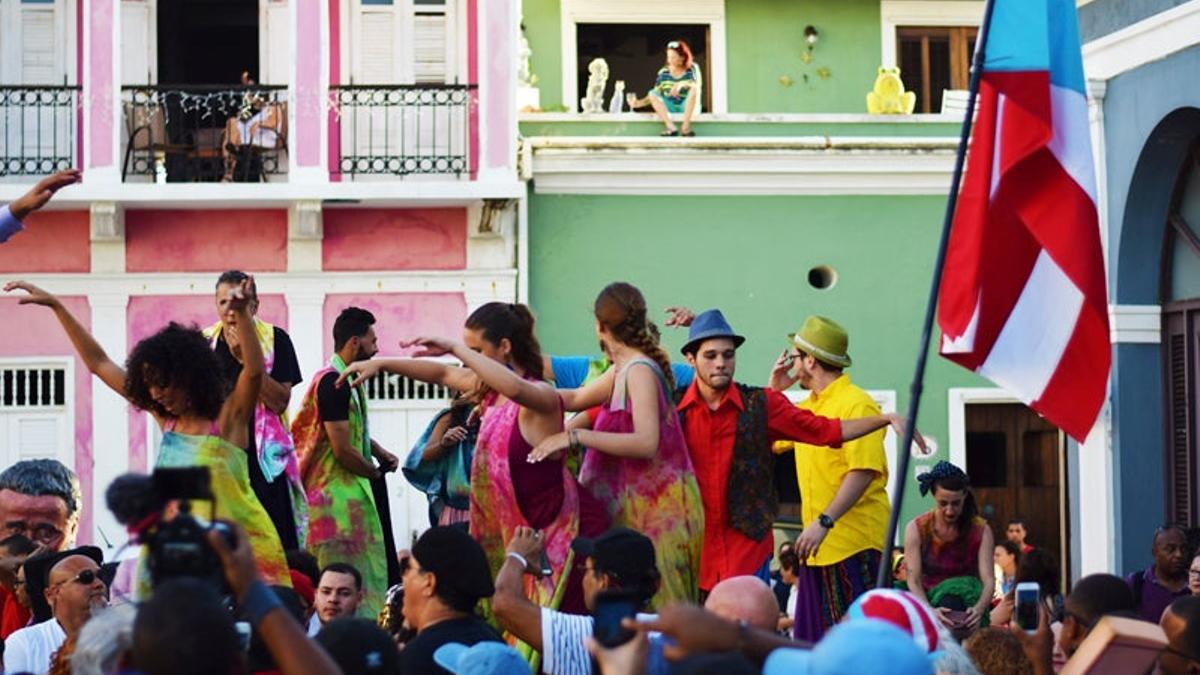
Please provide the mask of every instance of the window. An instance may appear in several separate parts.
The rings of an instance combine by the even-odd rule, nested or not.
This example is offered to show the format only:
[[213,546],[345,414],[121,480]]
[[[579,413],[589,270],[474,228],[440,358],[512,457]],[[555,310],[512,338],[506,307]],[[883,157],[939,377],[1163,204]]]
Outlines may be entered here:
[[916,113],[936,113],[941,111],[943,90],[964,90],[968,87],[970,59],[974,49],[977,27],[897,27],[897,64],[901,70],[901,77],[907,90],[916,92]]
[[657,73],[664,64],[666,43],[680,39],[686,41],[700,70],[702,82],[701,111],[712,111],[712,88],[710,84],[709,25],[645,24],[616,24],[582,23],[577,25],[577,83],[576,102],[585,97],[589,76],[588,66],[594,58],[604,58],[610,68],[604,96],[606,110],[613,95],[617,80],[625,81],[626,93],[635,93],[640,97],[645,96],[653,84]]
[[347,6],[351,12],[350,35],[342,38],[351,51],[349,81],[361,85],[414,83],[419,84],[453,84],[459,82],[457,47],[456,0],[350,0]]
[[74,451],[73,434],[71,373],[69,365],[63,362],[25,361],[16,360],[0,364],[0,463],[6,466],[24,459],[55,458],[72,466]]

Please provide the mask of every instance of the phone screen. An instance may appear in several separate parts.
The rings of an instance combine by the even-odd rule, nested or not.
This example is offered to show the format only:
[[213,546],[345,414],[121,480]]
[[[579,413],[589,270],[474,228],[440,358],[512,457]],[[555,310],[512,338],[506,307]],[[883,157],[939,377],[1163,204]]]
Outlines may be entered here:
[[593,612],[594,624],[594,638],[603,646],[611,648],[625,643],[633,637],[633,632],[621,626],[622,619],[635,617],[638,607],[636,598],[627,594],[607,592],[603,592],[597,595]]
[[1032,588],[1018,588],[1016,592],[1015,605],[1016,622],[1019,627],[1027,631],[1036,630],[1039,622],[1038,612],[1039,594],[1038,589],[1035,584]]

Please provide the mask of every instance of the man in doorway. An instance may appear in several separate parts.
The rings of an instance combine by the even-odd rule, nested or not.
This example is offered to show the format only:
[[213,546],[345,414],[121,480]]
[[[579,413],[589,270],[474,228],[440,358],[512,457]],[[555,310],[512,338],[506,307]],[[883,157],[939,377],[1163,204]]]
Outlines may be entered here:
[[310,514],[307,546],[323,567],[335,562],[347,562],[360,571],[365,595],[362,608],[367,615],[376,616],[382,606],[386,589],[399,581],[399,564],[392,552],[390,516],[379,494],[387,495],[383,475],[397,469],[399,461],[369,436],[365,385],[337,387],[336,380],[350,363],[371,358],[378,350],[374,315],[363,309],[351,306],[340,313],[333,326],[334,352],[327,367],[316,373],[292,427]]
[[[874,587],[890,510],[886,488],[888,471],[881,430],[842,445],[837,451],[805,443],[785,444],[794,448],[804,528],[795,545],[800,562],[796,612],[793,627],[795,639],[816,643],[839,620],[855,598]],[[880,415],[879,407],[866,391],[854,385],[845,371],[853,363],[848,353],[848,334],[843,327],[826,317],[808,316],[799,331],[790,335],[791,349],[777,361],[771,373],[769,387],[782,392],[797,382],[811,393],[798,407],[821,416],[847,419]]]
[[[292,388],[303,380],[292,341],[286,331],[256,317],[259,306],[256,287],[252,282],[248,310],[255,323],[255,332],[263,354],[265,372],[254,416],[250,419],[247,448],[250,485],[274,524],[285,550],[301,549],[306,537],[307,507],[287,417]],[[238,343],[236,325],[238,313],[228,310],[229,295],[251,277],[244,272],[232,269],[220,275],[216,283],[215,296],[218,321],[203,332],[212,345],[227,382],[235,383],[242,369],[241,347]]]
[[773,549],[772,525],[778,512],[772,445],[778,441],[789,441],[780,451],[791,450],[790,440],[818,446],[835,447],[891,424],[899,426],[903,423],[897,416],[875,413],[862,419],[836,419],[851,415],[823,416],[795,407],[778,391],[745,385],[735,381],[736,351],[745,339],[734,332],[719,309],[707,310],[694,318],[686,308],[676,308],[669,325],[689,325],[688,341],[681,350],[696,377],[677,397],[680,418],[698,480],[705,513],[704,551],[701,559],[700,590],[706,595],[720,580],[752,574],[767,582]]
[[1024,520],[1019,518],[1015,518],[1008,521],[1006,529],[1006,538],[1021,548],[1021,554],[1029,553],[1034,547],[1026,542],[1028,533]]
[[1163,611],[1177,598],[1188,595],[1187,579],[1189,559],[1185,534],[1179,526],[1168,525],[1156,529],[1151,550],[1154,561],[1148,568],[1134,572],[1125,578],[1133,593],[1137,613],[1144,620],[1157,623],[1162,616]]
[[344,563],[331,563],[324,568],[320,574],[315,596],[315,611],[309,623],[308,632],[310,637],[315,636],[324,626],[337,619],[355,617],[365,595],[362,583],[361,573],[351,565]]
[[23,195],[0,209],[0,243],[4,242],[23,229],[23,220],[31,213],[45,206],[58,190],[81,180],[81,172],[77,169],[67,169],[53,174],[41,180],[31,189]]

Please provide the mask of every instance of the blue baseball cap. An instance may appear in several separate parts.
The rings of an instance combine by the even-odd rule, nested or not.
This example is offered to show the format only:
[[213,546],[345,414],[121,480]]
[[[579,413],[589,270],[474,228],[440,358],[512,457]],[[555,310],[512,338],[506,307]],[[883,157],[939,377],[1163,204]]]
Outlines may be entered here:
[[839,624],[831,630],[810,650],[786,648],[770,652],[763,669],[763,675],[839,675],[851,673],[887,672],[891,675],[932,675],[932,664],[926,653],[917,647],[912,637],[892,624],[876,620],[860,620]]
[[743,336],[736,334],[719,309],[709,309],[696,316],[690,326],[687,343],[681,348],[681,352],[685,355],[695,351],[703,340],[717,338],[730,338],[736,347],[740,346],[745,340]]
[[488,641],[479,643],[469,647],[460,643],[447,643],[438,648],[434,654],[434,661],[443,668],[457,675],[505,675],[531,672],[529,664],[515,649],[504,643]]

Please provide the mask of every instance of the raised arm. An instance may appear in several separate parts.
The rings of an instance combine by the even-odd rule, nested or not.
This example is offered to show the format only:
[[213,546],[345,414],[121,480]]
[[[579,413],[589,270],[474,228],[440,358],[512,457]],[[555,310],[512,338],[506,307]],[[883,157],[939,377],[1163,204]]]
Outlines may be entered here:
[[128,398],[125,389],[126,374],[123,368],[111,360],[96,340],[78,321],[57,297],[30,283],[22,281],[13,281],[5,284],[4,291],[22,290],[27,294],[19,298],[19,305],[32,304],[44,306],[53,310],[81,359],[92,374],[96,375],[112,390],[123,397]]
[[[574,429],[549,436],[536,446],[529,455],[529,461],[536,462],[562,451],[575,444],[616,456],[644,459],[653,457],[658,450],[661,413],[659,409],[658,379],[654,372],[647,367],[629,369],[626,378],[626,386],[632,408],[634,431],[627,433],[602,432],[582,429]],[[574,404],[568,402],[568,409],[572,409]]]
[[381,372],[388,372],[421,381],[445,386],[460,392],[474,391],[478,383],[477,377],[470,369],[451,366],[431,360],[407,358],[374,359],[352,363],[341,373],[337,382],[339,387],[348,383],[354,386],[377,375]]
[[527,527],[517,527],[507,547],[507,554],[495,581],[495,593],[492,600],[492,609],[498,621],[505,630],[538,651],[543,649],[541,613],[541,608],[526,597],[524,579],[529,561],[537,562],[542,551],[541,533]]
[[569,412],[578,412],[587,410],[605,403],[611,396],[616,370],[611,368],[586,386],[576,389],[559,389],[558,393],[562,398],[565,410]]
[[467,347],[462,343],[434,338],[422,338],[416,342],[426,350],[421,355],[435,355],[443,352],[452,354],[475,373],[476,377],[497,393],[524,407],[540,413],[557,415],[561,413],[559,397],[554,388],[546,382],[535,382],[519,376],[504,365]]
[[248,442],[247,425],[253,414],[259,398],[264,374],[264,355],[255,333],[254,322],[249,310],[249,304],[252,297],[252,278],[248,278],[229,294],[227,309],[236,314],[236,328],[242,356],[242,368],[232,392],[226,400],[221,411],[220,425],[222,438],[239,447],[245,447]]

